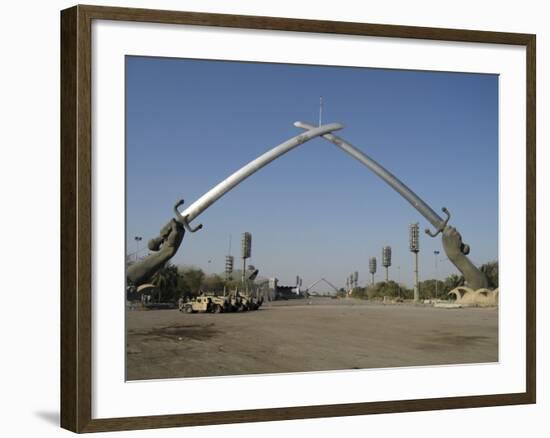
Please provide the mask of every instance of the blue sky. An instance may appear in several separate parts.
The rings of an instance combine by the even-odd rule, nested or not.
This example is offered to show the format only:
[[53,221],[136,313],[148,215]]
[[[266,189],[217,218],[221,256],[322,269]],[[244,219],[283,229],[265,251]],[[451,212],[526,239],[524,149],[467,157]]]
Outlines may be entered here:
[[[299,119],[317,125],[320,95],[323,99],[323,122],[342,122],[346,127],[338,133],[391,171],[438,212],[445,205],[452,214],[451,223],[456,226],[472,249],[470,257],[476,264],[498,258],[498,76],[475,74],[174,59],[162,58],[126,57],[127,229],[128,253],[136,250],[135,236],[143,236],[141,247],[173,216],[172,207],[176,200],[184,197],[187,206],[227,176],[262,153],[300,132],[291,124]],[[194,234],[187,234],[173,263],[198,266],[207,272],[222,272],[231,235],[233,255],[238,259],[241,233],[248,231],[253,235],[252,257],[249,262],[259,267],[261,276],[279,278],[282,284],[291,284],[298,273],[308,285],[322,276],[342,287],[349,272],[359,271],[359,284],[368,281],[368,256],[377,256],[379,268],[376,279],[384,278],[380,263],[381,247],[391,245],[394,257],[389,276],[411,286],[413,279],[413,256],[408,249],[408,224],[419,221],[422,231],[429,224],[415,209],[368,169],[324,139],[315,139],[284,155],[228,193],[193,222],[204,224],[204,229]],[[444,257],[440,238],[431,238],[421,233],[420,280],[436,276],[433,250],[439,250],[438,279],[458,271]]]

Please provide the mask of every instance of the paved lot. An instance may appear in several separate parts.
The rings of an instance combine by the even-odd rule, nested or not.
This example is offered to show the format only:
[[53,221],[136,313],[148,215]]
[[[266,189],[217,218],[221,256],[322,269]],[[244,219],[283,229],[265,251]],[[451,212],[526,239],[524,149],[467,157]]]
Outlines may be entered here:
[[128,380],[179,377],[190,377],[387,367],[489,362],[498,361],[498,310],[493,308],[444,309],[407,304],[385,305],[350,299],[317,299],[269,303],[255,312],[212,314],[185,314],[175,310],[127,311],[127,376]]

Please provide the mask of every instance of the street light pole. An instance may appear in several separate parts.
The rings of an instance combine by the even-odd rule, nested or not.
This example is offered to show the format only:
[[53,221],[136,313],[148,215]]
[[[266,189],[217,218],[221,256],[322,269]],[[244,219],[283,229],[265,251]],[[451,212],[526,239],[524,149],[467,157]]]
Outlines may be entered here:
[[135,257],[136,263],[138,260],[139,247],[139,243],[142,239],[142,237],[140,236],[135,236],[134,239],[136,242],[136,250]]
[[374,274],[375,276],[377,266],[376,257],[370,257],[369,262],[369,271],[371,275],[371,285],[374,285]]
[[389,268],[391,264],[392,251],[390,246],[384,246],[382,249],[382,264],[385,268],[386,272],[386,282],[390,281],[389,280]]
[[242,247],[241,245],[242,252],[241,256],[243,261],[242,274],[242,286],[248,293],[248,284],[246,281],[246,260],[251,257],[251,241],[252,237],[250,232],[245,232],[242,236]]
[[434,250],[434,254],[435,272],[435,298],[439,297],[438,296],[438,278],[437,280],[438,274],[438,256],[440,253],[440,251],[436,250]]
[[414,272],[415,276],[414,297],[413,296],[414,302],[419,302],[419,284],[418,261],[418,254],[420,250],[419,243],[419,223],[414,223],[409,225],[409,239],[410,251],[414,253],[415,259],[415,268]]
[[400,266],[397,266],[398,278],[398,295],[399,299],[401,297],[400,282]]

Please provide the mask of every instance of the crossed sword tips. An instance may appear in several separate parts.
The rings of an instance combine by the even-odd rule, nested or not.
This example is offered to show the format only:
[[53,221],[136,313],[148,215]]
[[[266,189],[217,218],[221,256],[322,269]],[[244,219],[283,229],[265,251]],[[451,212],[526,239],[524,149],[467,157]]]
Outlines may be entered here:
[[337,123],[325,124],[318,127],[305,122],[297,121],[293,125],[305,131],[301,134],[283,143],[260,156],[240,169],[208,192],[188,208],[182,212],[178,209],[185,201],[179,200],[174,207],[176,219],[186,230],[193,233],[202,228],[202,224],[192,228],[190,222],[209,206],[226,193],[249,176],[273,160],[294,148],[316,137],[321,137],[334,144],[358,160],[381,178],[399,193],[421,213],[435,228],[435,232],[425,231],[429,236],[434,237],[444,231],[450,218],[450,213],[445,207],[441,210],[447,216],[444,220],[411,190],[392,174],[372,159],[346,141],[332,133],[343,128],[343,124]]

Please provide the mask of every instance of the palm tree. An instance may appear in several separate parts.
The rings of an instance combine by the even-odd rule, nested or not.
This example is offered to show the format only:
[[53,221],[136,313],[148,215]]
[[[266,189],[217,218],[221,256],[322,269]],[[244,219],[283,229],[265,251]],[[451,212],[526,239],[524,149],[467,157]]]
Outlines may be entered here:
[[198,295],[205,275],[201,269],[189,266],[180,269],[180,274],[183,278],[188,288],[191,295]]
[[444,289],[445,287],[445,292],[447,293],[457,287],[465,285],[464,284],[464,277],[456,274],[450,274],[445,280],[445,284]]
[[162,293],[165,292],[173,291],[177,285],[178,279],[178,271],[176,266],[171,264],[167,264],[162,268],[155,273],[152,278],[152,283],[158,288],[159,292],[158,301],[161,302]]
[[499,284],[499,272],[498,261],[492,261],[494,262],[489,262],[482,265],[480,269],[486,276],[488,280],[489,286],[492,289],[497,288]]

